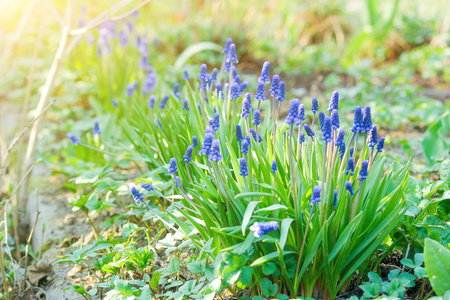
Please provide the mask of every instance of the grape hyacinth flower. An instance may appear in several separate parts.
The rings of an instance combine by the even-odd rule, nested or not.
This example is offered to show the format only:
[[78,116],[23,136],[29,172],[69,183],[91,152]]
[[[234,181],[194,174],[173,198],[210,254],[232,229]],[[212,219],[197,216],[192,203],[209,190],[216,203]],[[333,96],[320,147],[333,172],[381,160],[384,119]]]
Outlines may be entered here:
[[126,90],[126,97],[130,97],[133,96],[134,91],[135,87],[134,89],[134,83],[129,83],[128,85],[127,83]]
[[182,110],[189,110],[188,100],[186,99],[184,99],[183,104]]
[[215,113],[213,119],[211,126],[214,131],[217,131],[220,127],[220,115],[219,113]]
[[117,108],[118,106],[118,102],[116,98],[114,98],[110,101],[112,101],[112,104],[114,108]]
[[240,158],[239,161],[240,167],[240,171],[239,175],[244,176],[242,177],[248,176],[248,171],[246,161],[244,158]]
[[380,138],[378,142],[377,149],[377,153],[382,152],[383,152],[385,140],[385,137],[383,136],[381,137]]
[[155,95],[150,95],[149,100],[147,107],[150,108],[154,108],[155,106],[156,99]]
[[251,226],[249,227],[250,231],[253,231],[256,238],[260,238],[263,235],[268,233],[272,231],[278,230],[279,226],[278,222],[274,221],[270,221],[268,222],[261,222],[263,223],[256,222]]
[[346,148],[345,142],[342,142],[341,146],[339,148],[340,158],[342,159],[344,156]]
[[192,155],[194,147],[191,145],[189,146],[188,146],[186,151],[183,157],[184,161],[187,163],[191,162],[192,158]]
[[331,126],[333,130],[336,130],[340,128],[339,114],[337,110],[335,108],[331,113]]
[[235,81],[239,83],[240,83],[240,76],[238,74],[236,66],[233,66],[232,69],[232,79],[233,83]]
[[248,118],[250,113],[251,105],[251,97],[250,93],[246,93],[246,94],[244,97],[242,104],[242,110],[241,117],[246,118]]
[[239,61],[237,57],[236,49],[236,45],[233,43],[232,43],[229,48],[228,57],[227,55],[227,60],[228,62],[239,63]]
[[242,142],[244,138],[243,137],[241,127],[238,123],[236,126],[236,138],[238,142]]
[[271,62],[267,61],[265,62],[264,63],[261,72],[261,76],[258,80],[264,83],[270,83],[270,63]]
[[351,147],[349,150],[350,157],[352,157],[354,152],[354,147]]
[[304,127],[306,134],[312,138],[315,134],[309,126],[308,124],[304,124]]
[[324,129],[323,129],[325,117],[325,114],[323,112],[319,112],[318,117],[319,115],[319,122],[321,131],[323,132]]
[[263,101],[267,100],[265,96],[265,89],[264,91],[265,85],[263,81],[258,81],[257,89],[255,95],[255,99],[258,100]]
[[360,106],[356,106],[358,107],[355,107],[354,121],[354,125],[351,129],[351,131],[355,133],[364,131],[363,117],[362,110]]
[[328,143],[332,142],[333,138],[332,136],[331,123],[331,118],[327,116],[326,116],[324,120],[324,123],[322,132],[323,138],[321,139],[327,143]]
[[286,100],[285,89],[285,85],[284,81],[280,81],[279,85],[276,99],[281,102],[285,100]]
[[312,100],[312,105],[311,109],[314,115],[316,114],[319,109],[318,101],[316,97],[313,97]]
[[184,69],[183,81],[184,80],[190,80],[190,77],[187,69]]
[[179,88],[179,84],[178,83],[174,83],[173,90],[174,95],[178,98],[180,98]]
[[262,142],[262,138],[259,134],[257,138],[257,134],[256,131],[252,128],[250,128],[250,132],[252,135],[254,140],[259,143]]
[[300,126],[303,121],[306,120],[305,113],[305,106],[304,104],[300,104],[299,107],[297,119],[295,121],[298,126]]
[[171,158],[170,160],[169,167],[169,174],[176,174],[178,170],[177,167],[177,162],[175,158]]
[[142,183],[140,186],[144,189],[148,191],[154,191],[154,189],[155,189],[153,185],[148,183]]
[[366,179],[368,175],[368,161],[366,160],[364,160],[361,165],[361,168],[359,174],[358,180],[362,181]]
[[286,116],[285,124],[290,125],[298,119],[298,114],[299,110],[300,100],[296,99],[294,99],[291,101],[291,105],[288,114],[287,118]]
[[243,138],[249,143],[247,144],[251,145],[251,139],[249,135],[247,135]]
[[207,69],[207,65],[203,63],[201,66],[199,75],[198,77],[200,81],[205,82],[208,78]]
[[201,106],[198,102],[197,104],[197,107],[200,115],[202,115]]
[[165,109],[170,96],[167,93],[163,98],[159,104],[159,107],[163,109]]
[[219,162],[222,160],[222,156],[220,152],[220,143],[217,139],[212,142],[212,149],[210,152],[210,154],[208,160],[210,161],[214,161]]
[[336,91],[335,90],[332,94],[329,105],[328,111],[331,112],[334,110],[338,110],[339,102],[339,93]]
[[368,146],[370,147],[374,147],[378,142],[377,130],[377,126],[375,125],[373,125],[370,131],[369,140]]
[[242,94],[248,86],[249,85],[248,81],[246,81],[242,82],[239,86],[240,92]]
[[346,176],[347,174],[348,176],[349,172],[352,177],[354,174],[354,159],[351,157],[349,157],[346,171],[345,172]]
[[198,146],[198,140],[197,136],[193,135],[195,136],[192,136],[192,145],[194,148]]
[[299,142],[301,145],[304,141],[305,143],[305,133],[303,131],[300,133]]
[[363,115],[363,122],[362,120],[364,130],[367,132],[371,131],[372,125],[371,111],[369,106],[365,106],[362,113]]
[[277,169],[277,165],[276,160],[274,160],[272,161],[271,172],[275,175],[276,172],[278,168]]
[[71,133],[68,133],[67,136],[71,141],[74,145],[78,145],[80,140],[80,138],[76,136]]
[[231,87],[231,91],[230,96],[231,100],[234,100],[240,97],[241,95],[239,84],[235,82],[236,83],[233,83]]
[[94,122],[94,127],[92,131],[92,135],[95,136],[97,133],[98,135],[102,134],[102,131],[99,126],[99,122],[100,121],[96,120]]
[[216,94],[216,98],[218,99],[220,98],[224,99],[223,91],[222,88],[222,84],[220,82],[216,82],[218,83],[215,83]]
[[246,154],[249,152],[249,142],[248,144],[247,140],[244,139],[242,142],[241,153]]
[[260,110],[255,110],[254,112],[253,121],[252,119],[252,124],[257,126],[260,125],[261,121],[260,114]]
[[211,148],[214,137],[213,134],[209,133],[206,133],[204,137],[203,144],[202,143],[202,148],[199,152],[200,155],[206,155],[210,153]]
[[321,190],[322,190],[320,186],[314,186],[310,202],[313,207],[316,203],[317,203],[321,201]]
[[226,41],[226,42],[223,49],[222,48],[222,53],[228,54],[230,47],[230,46],[232,43],[232,39],[230,38],[229,37]]
[[175,176],[174,180],[175,182],[175,187],[180,188],[182,187],[181,181],[179,176]]
[[345,148],[344,137],[345,133],[344,129],[340,129],[338,133],[337,140],[336,138],[335,146],[340,147],[344,146]]
[[338,201],[337,198],[337,190],[334,190],[334,198],[333,205],[336,206]]
[[210,79],[211,83],[217,81],[217,79],[218,69],[216,68],[214,68],[211,74],[211,78]]
[[279,89],[280,78],[278,74],[275,74],[272,79],[271,87],[270,87],[269,91],[272,96],[274,96],[278,93]]
[[131,186],[129,190],[132,195],[133,198],[136,204],[138,205],[140,204],[140,200],[144,200],[143,195],[143,194],[136,189],[137,188],[133,186],[132,188]]
[[345,187],[346,191],[347,191],[351,194],[349,195],[354,195],[354,191],[352,187],[352,183],[350,181],[346,181],[345,183]]

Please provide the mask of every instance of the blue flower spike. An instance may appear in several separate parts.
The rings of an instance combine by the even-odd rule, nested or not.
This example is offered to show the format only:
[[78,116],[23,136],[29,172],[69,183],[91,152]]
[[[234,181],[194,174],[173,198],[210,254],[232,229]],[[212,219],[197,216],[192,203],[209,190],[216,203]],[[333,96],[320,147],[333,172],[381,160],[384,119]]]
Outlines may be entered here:
[[251,226],[249,227],[250,231],[253,231],[256,238],[260,238],[263,235],[268,233],[272,231],[278,230],[279,226],[279,223],[275,221],[270,221],[268,222],[261,222],[263,223],[256,222]]

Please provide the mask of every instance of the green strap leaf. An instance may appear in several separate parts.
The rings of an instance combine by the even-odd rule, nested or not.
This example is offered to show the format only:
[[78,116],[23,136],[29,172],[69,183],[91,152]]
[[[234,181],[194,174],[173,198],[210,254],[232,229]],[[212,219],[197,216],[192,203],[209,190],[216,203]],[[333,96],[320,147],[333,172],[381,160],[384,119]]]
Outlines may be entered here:
[[255,208],[260,202],[258,201],[253,201],[249,203],[245,212],[244,215],[241,228],[243,236],[244,234],[245,236],[245,230],[249,222]]

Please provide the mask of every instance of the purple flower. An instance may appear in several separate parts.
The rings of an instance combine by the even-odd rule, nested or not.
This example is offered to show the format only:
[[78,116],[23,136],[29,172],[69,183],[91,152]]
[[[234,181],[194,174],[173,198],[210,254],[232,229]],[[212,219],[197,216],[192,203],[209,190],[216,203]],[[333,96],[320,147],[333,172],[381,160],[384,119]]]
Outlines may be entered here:
[[335,108],[331,113],[331,128],[334,130],[336,130],[340,128],[339,115],[338,111]]
[[249,142],[248,144],[247,140],[244,139],[242,142],[241,153],[246,154],[249,152]]
[[181,181],[179,176],[175,176],[174,180],[175,182],[175,187],[180,188],[182,187]]
[[340,129],[338,133],[337,140],[336,138],[335,146],[340,147],[344,146],[345,148],[344,137],[345,133],[344,129]]
[[193,147],[197,147],[198,145],[198,140],[197,136],[193,135],[195,136],[192,136],[192,145]]
[[154,186],[152,184],[146,183],[144,183],[140,185],[141,187],[148,191],[152,191],[154,190]]
[[93,135],[100,134],[98,135],[102,134],[102,131],[99,126],[99,122],[100,121],[96,120],[94,122],[94,127],[92,131],[92,135]]
[[186,99],[183,100],[183,105],[182,110],[189,110],[188,100]]
[[216,93],[216,97],[217,99],[221,98],[224,99],[224,97],[222,88],[222,84],[220,82],[216,82],[218,83],[215,83]]
[[316,97],[313,97],[312,100],[312,105],[311,109],[314,114],[316,114],[316,112],[317,112],[319,108],[318,101]]
[[240,158],[239,161],[240,167],[240,171],[239,175],[244,176],[242,177],[248,176],[248,171],[246,162],[245,158]]
[[341,146],[339,148],[340,158],[342,159],[345,153],[346,147],[345,142],[342,142]]
[[183,78],[185,80],[189,80],[190,78],[189,74],[187,69],[184,69],[184,73]]
[[275,174],[277,170],[277,165],[276,160],[273,160],[272,163],[271,171],[275,176]]
[[338,201],[337,196],[337,190],[334,190],[334,198],[333,205],[336,206]]
[[178,170],[177,167],[177,162],[175,158],[171,158],[170,160],[169,167],[169,174],[176,174]]
[[132,196],[134,200],[137,205],[140,204],[140,200],[144,200],[142,193],[137,190],[136,187],[133,186],[132,188],[131,186],[129,190],[132,195]]
[[159,104],[159,107],[163,109],[165,109],[170,96],[167,93],[163,98]]
[[324,129],[322,128],[324,127],[325,115],[323,112],[319,112],[318,116],[319,118],[319,122],[321,131],[323,132]]
[[202,148],[199,152],[200,155],[206,155],[210,153],[211,148],[214,137],[214,135],[210,133],[206,133],[204,137],[204,142],[203,140]]
[[250,128],[250,132],[252,135],[254,140],[259,143],[262,142],[262,137],[259,135],[257,139],[257,134],[255,130],[252,128]]
[[222,156],[220,152],[220,143],[217,139],[212,142],[212,148],[210,152],[210,154],[208,160],[211,161],[215,161],[219,162],[222,160]]
[[155,103],[156,99],[155,95],[150,95],[149,100],[147,107],[149,108],[153,108],[155,107]]
[[204,82],[208,79],[207,76],[208,78],[207,69],[207,65],[203,63],[201,66],[200,72],[198,78],[203,82]]
[[258,100],[263,101],[267,100],[265,96],[265,89],[264,91],[265,85],[263,81],[258,81],[257,89],[255,95],[255,99]]
[[264,83],[270,83],[270,63],[271,62],[267,61],[265,62],[264,63],[261,72],[261,77],[259,77],[259,81],[262,81]]
[[178,83],[174,83],[173,90],[173,92],[176,97],[180,98],[179,88],[179,84]]
[[193,148],[195,148],[191,145],[189,146],[188,146],[186,151],[183,157],[184,161],[187,163],[189,163],[192,159]]
[[210,82],[211,80],[211,82],[215,82],[217,79],[218,69],[216,68],[214,68],[211,74]]
[[377,147],[377,152],[383,152],[385,140],[385,137],[383,136],[381,137],[380,137]]
[[338,110],[339,102],[339,93],[336,91],[334,91],[330,100],[328,111]]
[[300,104],[299,106],[298,115],[297,119],[295,121],[298,126],[300,126],[302,122],[306,119],[305,116],[305,106],[304,104]]
[[270,221],[268,222],[261,222],[263,223],[256,222],[251,226],[249,227],[250,231],[253,231],[256,238],[260,238],[263,235],[268,233],[272,231],[278,230],[279,226],[278,222],[274,221]]
[[134,90],[134,83],[129,83],[128,85],[127,83],[126,90],[126,96],[129,97],[133,96]]
[[300,132],[299,143],[301,143],[305,142],[305,134],[302,130],[301,134]]
[[373,125],[370,131],[369,140],[368,146],[370,147],[374,147],[378,142],[377,127],[376,125]]
[[234,100],[240,97],[241,95],[239,84],[235,82],[236,83],[233,83],[231,87],[231,91],[230,96],[231,100]]
[[247,142],[250,146],[251,144],[251,139],[249,135],[246,135],[244,138]]
[[118,102],[116,98],[114,98],[111,100],[114,108],[117,108],[118,106]]
[[253,118],[252,123],[254,125],[260,125],[261,121],[260,114],[260,110],[256,110],[255,109]]
[[352,183],[350,181],[346,181],[345,184],[345,189],[351,194],[349,195],[354,195],[354,191],[352,187]]
[[245,81],[243,82],[239,85],[240,91],[242,94],[243,92],[243,91],[247,88],[249,83],[247,82],[249,81]]
[[365,131],[368,132],[371,130],[372,126],[372,124],[371,111],[369,106],[365,106],[362,113],[363,113],[363,126]]
[[351,147],[349,150],[349,156],[352,157],[354,152],[354,147]]
[[227,54],[229,52],[230,46],[232,43],[232,39],[230,38],[229,37],[226,41],[226,42],[223,49],[222,48],[222,53],[226,53]]
[[215,113],[213,119],[212,126],[211,126],[214,131],[217,131],[220,127],[220,115],[219,113]]
[[313,207],[316,203],[317,203],[321,201],[321,187],[319,186],[314,186],[310,202]]
[[285,85],[284,81],[280,81],[278,90],[276,99],[279,101],[283,101],[286,100],[285,89]]
[[248,118],[250,113],[251,105],[251,97],[250,93],[246,93],[246,94],[244,97],[242,104],[242,110],[241,117],[246,118]]
[[368,161],[366,160],[364,160],[361,165],[361,168],[359,174],[358,180],[362,181],[366,179],[368,175]]
[[291,105],[288,114],[287,118],[286,116],[285,124],[290,125],[295,122],[298,118],[298,114],[299,110],[300,100],[296,99],[294,99],[291,101]]
[[237,57],[236,49],[236,45],[232,43],[230,46],[228,54],[226,61],[230,62],[239,63],[239,61]]
[[244,138],[243,137],[241,127],[238,123],[236,126],[236,138],[238,142],[244,141],[243,140]]
[[78,145],[80,140],[80,138],[76,136],[71,133],[68,133],[67,136],[71,141],[74,145]]
[[304,128],[307,135],[311,137],[313,137],[315,134],[309,126],[308,124],[304,124]]
[[364,127],[362,110],[360,106],[356,106],[358,107],[355,107],[354,121],[354,125],[351,129],[352,132],[360,132],[364,131]]
[[354,174],[354,159],[351,157],[349,157],[346,171],[345,172],[346,176],[347,174],[348,176],[349,172],[352,177]]
[[198,110],[200,115],[202,115],[201,106],[198,102],[197,104]]
[[278,93],[279,89],[280,78],[278,74],[275,74],[272,79],[271,87],[270,87],[269,91],[272,96],[276,95]]
[[327,116],[326,116],[324,120],[324,123],[322,132],[323,138],[321,139],[327,143],[329,143],[333,141],[331,126],[331,118]]

